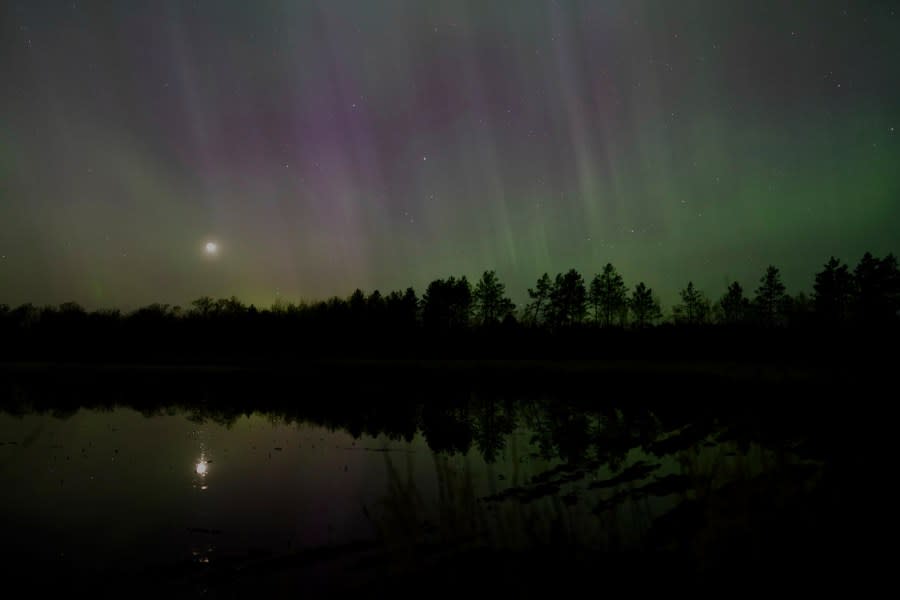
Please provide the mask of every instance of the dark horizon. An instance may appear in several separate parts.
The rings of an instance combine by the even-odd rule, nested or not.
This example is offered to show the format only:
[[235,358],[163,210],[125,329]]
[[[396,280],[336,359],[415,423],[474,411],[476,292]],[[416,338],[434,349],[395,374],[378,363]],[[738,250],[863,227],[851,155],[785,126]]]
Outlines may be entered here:
[[[577,320],[599,323],[603,320],[597,313],[599,303],[605,301],[619,311],[631,312],[636,292],[647,296],[641,301],[655,305],[653,323],[678,322],[678,305],[684,305],[687,294],[706,306],[703,321],[715,322],[721,319],[722,302],[727,300],[729,293],[740,294],[734,301],[748,300],[747,310],[770,274],[780,288],[781,303],[800,303],[803,311],[822,312],[822,303],[847,302],[845,318],[850,318],[850,304],[860,300],[851,296],[860,294],[860,284],[870,288],[866,293],[881,296],[890,321],[900,318],[900,276],[896,254],[890,253],[883,258],[866,251],[855,266],[832,255],[811,277],[811,285],[805,289],[791,289],[784,285],[782,271],[775,265],[769,265],[764,274],[749,285],[735,280],[727,280],[719,294],[710,293],[688,280],[669,304],[665,303],[649,282],[626,280],[613,264],[608,263],[588,279],[574,268],[559,273],[547,280],[545,294],[551,294],[553,285],[558,286],[567,273],[577,275],[583,288],[584,313]],[[541,279],[552,274],[544,273],[534,286],[527,289],[523,301],[510,294],[505,284],[493,270],[485,270],[479,277],[457,274],[433,280],[420,290],[411,285],[395,290],[365,290],[358,287],[350,294],[317,299],[278,297],[270,304],[257,306],[233,295],[222,297],[203,295],[184,304],[156,302],[137,307],[90,307],[72,299],[55,305],[43,305],[31,302],[13,305],[0,302],[0,315],[27,308],[42,310],[67,307],[72,310],[129,315],[149,309],[179,315],[217,310],[215,306],[230,303],[231,309],[288,312],[338,303],[352,304],[358,295],[363,303],[372,300],[382,302],[389,298],[413,294],[417,312],[424,308],[423,294],[436,284],[444,282],[466,282],[474,322],[486,320],[474,314],[478,311],[478,289],[493,287],[494,302],[502,302],[502,315],[489,315],[488,320],[502,321],[507,314],[526,323],[541,287]],[[604,298],[600,283],[615,288],[604,293],[617,295],[615,299]],[[607,308],[606,324],[609,324],[611,308]],[[620,324],[628,323],[627,314]],[[840,299],[826,297],[840,295]]]
[[[534,360],[635,360],[647,362],[683,360],[780,364],[791,369],[802,363],[819,372],[839,363],[853,378],[891,358],[882,348],[900,329],[900,267],[895,256],[875,257],[867,253],[853,269],[832,257],[816,275],[813,295],[788,293],[777,267],[770,265],[754,289],[732,282],[721,296],[710,298],[690,282],[680,291],[680,302],[663,312],[658,297],[642,281],[630,289],[612,264],[588,282],[574,268],[550,278],[546,273],[528,290],[530,302],[517,309],[494,271],[487,271],[476,281],[453,277],[433,280],[419,296],[412,288],[383,294],[358,290],[348,297],[307,304],[281,303],[262,309],[233,298],[200,297],[185,309],[156,303],[125,314],[118,311],[87,311],[73,302],[50,308],[0,306],[0,335],[8,342],[0,350],[0,361],[15,363],[118,365],[249,365],[301,371],[324,361],[377,360],[382,368],[359,375],[370,381],[381,380],[405,368],[421,369],[409,360],[434,360],[430,369],[453,369],[447,360],[482,361],[509,360],[520,365],[511,371],[502,365],[495,376],[518,380]],[[557,364],[550,370],[562,377],[567,367]],[[488,372],[498,367],[484,364]],[[593,369],[608,368],[599,362]]]

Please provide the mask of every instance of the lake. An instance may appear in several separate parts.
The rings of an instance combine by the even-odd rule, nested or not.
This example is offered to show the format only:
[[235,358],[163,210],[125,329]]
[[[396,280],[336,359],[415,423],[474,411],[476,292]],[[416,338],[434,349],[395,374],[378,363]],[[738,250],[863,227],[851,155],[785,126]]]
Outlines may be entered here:
[[433,593],[455,595],[478,581],[479,589],[526,595],[553,593],[602,577],[606,586],[720,585],[798,576],[805,569],[849,568],[859,558],[847,549],[863,543],[866,501],[859,499],[860,435],[845,414],[816,412],[804,403],[611,400],[580,393],[539,390],[512,393],[475,389],[387,396],[361,392],[333,397],[318,391],[295,397],[265,386],[224,387],[200,378],[190,384],[158,382],[152,387],[112,384],[10,385],[0,415],[0,511],[3,515],[3,561],[11,575],[27,576],[37,588],[84,586],[164,591],[173,595],[227,597],[243,595],[415,590],[442,581]]

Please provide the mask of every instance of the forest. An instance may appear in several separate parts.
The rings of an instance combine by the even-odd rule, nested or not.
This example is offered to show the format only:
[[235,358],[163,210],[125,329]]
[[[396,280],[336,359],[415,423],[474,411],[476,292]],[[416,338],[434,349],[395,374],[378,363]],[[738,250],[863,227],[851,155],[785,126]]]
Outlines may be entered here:
[[485,271],[473,285],[466,276],[432,280],[420,297],[413,288],[388,292],[355,290],[349,297],[296,303],[279,300],[266,309],[244,304],[237,298],[198,297],[188,308],[155,303],[127,313],[116,310],[88,311],[75,302],[45,307],[0,305],[0,359],[10,361],[46,360],[101,361],[205,362],[292,357],[430,358],[670,358],[677,355],[748,357],[763,353],[774,358],[806,356],[837,348],[852,356],[894,334],[900,321],[900,269],[893,253],[880,259],[867,252],[853,268],[832,256],[815,275],[812,293],[789,294],[777,267],[770,264],[752,290],[734,281],[715,299],[689,281],[679,293],[680,302],[665,311],[653,289],[642,281],[629,288],[616,268],[608,262],[589,282],[574,268],[552,277],[545,272],[527,292],[529,301],[523,308],[514,304],[494,271]]

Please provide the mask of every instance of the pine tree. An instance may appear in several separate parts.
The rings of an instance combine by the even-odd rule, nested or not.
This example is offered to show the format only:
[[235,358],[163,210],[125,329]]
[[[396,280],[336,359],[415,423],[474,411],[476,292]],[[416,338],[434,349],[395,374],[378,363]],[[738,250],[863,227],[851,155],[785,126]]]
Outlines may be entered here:
[[845,322],[849,316],[853,298],[854,286],[853,276],[849,271],[848,266],[832,256],[824,266],[823,270],[815,275],[814,292],[814,300],[816,315],[823,321],[834,324],[839,324]]
[[636,286],[628,303],[630,309],[634,317],[633,322],[635,326],[641,328],[652,324],[662,316],[661,308],[659,302],[654,296],[651,289],[646,287],[644,283],[640,282]]
[[547,316],[553,284],[550,279],[548,274],[544,273],[538,280],[535,288],[529,288],[527,291],[529,297],[532,301],[526,307],[526,318],[534,325],[541,324],[548,320]]
[[473,300],[476,318],[482,325],[493,323],[500,321],[514,310],[515,306],[511,300],[505,296],[505,285],[498,280],[495,271],[485,271],[475,286]]
[[770,327],[782,324],[786,300],[785,287],[781,281],[779,269],[773,265],[769,265],[765,273],[760,280],[761,285],[757,288],[754,303],[760,322],[765,326]]
[[744,323],[749,316],[750,306],[749,300],[744,296],[742,286],[736,281],[730,284],[726,292],[718,302],[719,314],[719,321],[724,324],[733,325]]
[[673,307],[673,315],[676,322],[689,325],[696,325],[705,324],[708,319],[710,308],[709,301],[703,293],[695,288],[693,283],[689,282],[686,288],[680,291],[680,295],[682,303]]
[[557,274],[550,295],[550,307],[554,323],[558,326],[566,326],[581,322],[586,312],[587,295],[582,275],[573,268],[564,274]]
[[610,262],[604,266],[602,273],[597,275],[591,282],[589,298],[594,314],[594,321],[605,327],[611,326],[615,320],[622,321],[627,312],[627,290],[622,277],[616,270]]
[[422,313],[424,325],[429,329],[444,330],[460,329],[468,326],[471,312],[472,300],[471,286],[465,276],[458,279],[452,276],[445,280],[438,279],[431,282],[422,297]]
[[869,325],[891,323],[897,320],[900,307],[900,273],[896,257],[892,254],[887,255],[884,259],[878,259],[867,252],[860,261],[854,271],[855,286],[857,295],[855,304],[857,317],[860,322]]

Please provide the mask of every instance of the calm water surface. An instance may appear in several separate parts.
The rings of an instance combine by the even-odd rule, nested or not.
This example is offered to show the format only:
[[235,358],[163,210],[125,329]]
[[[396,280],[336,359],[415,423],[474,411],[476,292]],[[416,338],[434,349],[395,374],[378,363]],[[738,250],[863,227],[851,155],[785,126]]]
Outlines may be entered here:
[[219,595],[233,586],[265,586],[279,590],[319,590],[336,584],[365,586],[380,578],[430,571],[485,556],[504,565],[536,552],[568,556],[574,565],[582,555],[629,556],[634,552],[671,553],[693,574],[721,567],[721,552],[736,554],[736,561],[757,560],[785,540],[808,540],[832,494],[828,486],[829,456],[809,431],[768,431],[745,416],[719,419],[706,412],[676,417],[647,409],[577,408],[547,396],[539,400],[477,399],[431,408],[426,404],[409,404],[384,416],[370,410],[363,425],[321,414],[308,418],[277,411],[217,413],[182,407],[132,408],[126,405],[36,412],[0,413],[0,480],[6,564],[80,579],[126,577],[192,593]]

